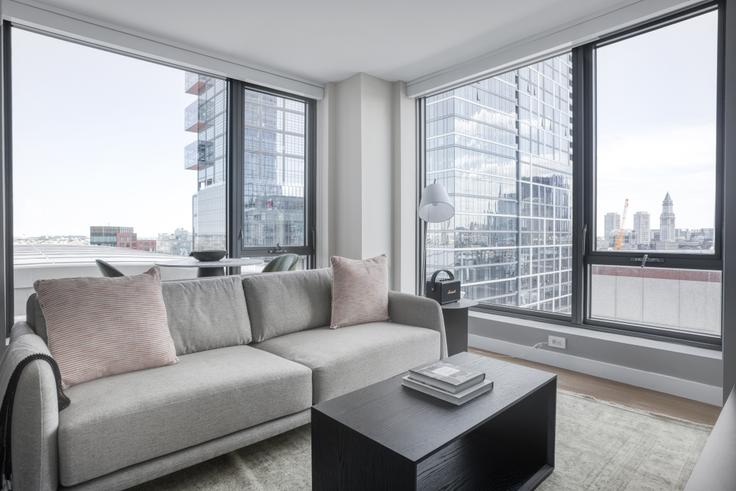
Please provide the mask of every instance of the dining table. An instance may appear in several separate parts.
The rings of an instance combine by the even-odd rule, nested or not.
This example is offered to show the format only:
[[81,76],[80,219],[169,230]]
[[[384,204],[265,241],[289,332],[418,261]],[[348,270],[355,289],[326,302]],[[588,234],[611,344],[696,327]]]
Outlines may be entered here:
[[225,276],[227,273],[226,268],[236,268],[261,264],[265,266],[263,259],[257,258],[224,258],[218,261],[199,261],[193,258],[186,258],[188,259],[155,262],[155,265],[159,267],[180,268],[198,268],[197,277],[206,277]]

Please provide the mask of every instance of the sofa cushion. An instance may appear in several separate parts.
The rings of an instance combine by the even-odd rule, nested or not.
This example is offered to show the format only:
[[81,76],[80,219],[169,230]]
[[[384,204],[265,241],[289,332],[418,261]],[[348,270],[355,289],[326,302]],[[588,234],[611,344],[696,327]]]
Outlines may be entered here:
[[388,303],[388,284],[387,261],[386,254],[372,258],[363,260],[357,260],[336,256],[331,258],[333,280],[332,285],[331,320],[330,327],[335,328],[364,323],[384,321],[389,320]]
[[259,344],[255,347],[312,368],[313,403],[324,401],[396,375],[419,365],[440,360],[440,333],[429,329],[387,322],[378,322],[351,326],[335,330],[325,327],[300,332],[274,338]]
[[71,486],[116,470],[204,442],[309,408],[312,395],[310,369],[249,346],[234,346],[180,356],[179,364],[100,379],[72,387],[67,393],[73,403],[60,413],[58,435],[59,472],[62,485]]
[[242,283],[239,276],[226,276],[226,277],[164,282],[162,284],[162,292],[167,313],[169,327],[178,355],[231,346],[247,344],[252,340],[250,325]]
[[66,387],[103,377],[177,363],[177,359],[174,344],[168,328],[166,309],[162,297],[159,269],[154,267],[142,274],[130,276],[97,278],[89,277],[35,280],[34,287],[45,318],[49,350],[59,366],[62,384]]
[[274,337],[316,327],[324,326],[330,324],[331,308],[331,276],[329,268],[314,270],[259,274],[244,276],[243,282],[254,341],[261,342]]

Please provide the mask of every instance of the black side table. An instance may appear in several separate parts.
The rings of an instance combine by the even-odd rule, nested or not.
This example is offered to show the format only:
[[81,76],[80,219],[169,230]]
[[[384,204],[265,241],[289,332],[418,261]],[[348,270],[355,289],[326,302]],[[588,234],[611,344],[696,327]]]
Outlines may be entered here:
[[462,299],[455,302],[441,305],[445,326],[447,342],[448,356],[467,351],[468,347],[468,320],[469,308],[476,306],[477,302],[473,300]]

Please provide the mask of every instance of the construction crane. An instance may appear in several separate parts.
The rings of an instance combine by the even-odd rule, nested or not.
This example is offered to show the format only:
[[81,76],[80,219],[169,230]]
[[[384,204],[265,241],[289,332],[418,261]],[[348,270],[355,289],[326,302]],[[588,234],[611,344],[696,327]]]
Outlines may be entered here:
[[625,225],[629,204],[629,200],[627,197],[625,200],[624,207],[621,219],[620,226],[616,233],[614,245],[614,250],[621,250],[623,243],[624,239],[624,235]]

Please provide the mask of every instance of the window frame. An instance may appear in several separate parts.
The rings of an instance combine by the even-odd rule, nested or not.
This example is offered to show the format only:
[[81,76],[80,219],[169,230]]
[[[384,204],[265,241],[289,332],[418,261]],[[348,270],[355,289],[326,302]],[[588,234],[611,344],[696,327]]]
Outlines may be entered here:
[[[290,253],[307,257],[307,268],[315,268],[316,205],[316,100],[285,92],[231,79],[229,89],[229,108],[239,107],[238,113],[231,111],[229,131],[229,170],[230,182],[237,185],[228,187],[229,192],[228,221],[231,233],[229,237],[230,250],[244,257],[277,256],[281,254]],[[244,90],[255,91],[305,103],[305,208],[304,219],[305,241],[302,246],[282,246],[278,249],[276,243],[266,247],[243,246],[243,218],[244,214],[243,201],[243,191],[246,184],[243,168],[245,161],[244,143],[245,127]]]
[[[661,28],[712,11],[718,11],[717,56],[716,169],[714,243],[714,254],[691,254],[673,253],[649,254],[649,259],[660,258],[665,262],[648,263],[645,267],[720,271],[723,275],[724,180],[724,120],[725,4],[724,0],[716,0],[681,10],[626,28],[570,50],[563,50],[505,69],[497,74],[483,75],[484,79],[568,52],[572,52],[572,109],[573,173],[572,196],[572,296],[571,315],[506,306],[486,304],[477,305],[473,310],[528,320],[543,321],[558,325],[640,337],[720,350],[723,336],[723,308],[721,314],[721,335],[713,336],[668,328],[592,318],[590,314],[591,288],[591,271],[593,265],[638,266],[645,252],[631,251],[595,251],[594,223],[596,217],[595,200],[595,140],[596,136],[595,107],[595,49],[619,41]],[[432,93],[417,101],[418,174],[419,192],[426,186],[425,111],[426,100]],[[418,293],[424,294],[426,269],[426,225],[417,217]],[[450,87],[437,92],[448,91]]]
[[[3,238],[0,242],[0,280],[5,290],[0,297],[0,317],[5,323],[5,332],[8,336],[14,323],[14,300],[13,211],[12,104],[12,63],[11,50],[13,29],[20,29],[68,42],[188,72],[215,77],[225,81],[227,86],[227,135],[225,164],[226,186],[225,224],[226,246],[229,257],[238,258],[247,254],[253,256],[277,256],[285,252],[274,247],[260,248],[242,248],[242,227],[244,178],[242,168],[244,157],[244,121],[243,90],[247,88],[304,102],[306,107],[305,128],[305,245],[301,247],[285,247],[285,251],[306,257],[306,268],[315,268],[316,234],[316,100],[290,93],[198,70],[89,41],[82,41],[65,35],[3,19],[0,25],[0,52],[2,56],[0,81],[2,82],[0,130],[0,154],[3,160],[0,173],[0,216]],[[239,268],[229,268],[229,274],[239,274]]]
[[[581,171],[584,188],[582,198],[584,204],[582,228],[579,232],[583,237],[584,242],[579,275],[584,297],[581,314],[583,323],[588,326],[656,336],[660,335],[670,340],[677,340],[720,348],[723,328],[723,319],[721,323],[721,336],[713,336],[663,327],[600,319],[592,316],[591,307],[592,294],[591,287],[592,265],[636,267],[641,264],[644,254],[648,254],[647,268],[723,271],[723,181],[724,169],[723,146],[723,109],[724,91],[723,74],[724,40],[724,11],[722,2],[711,2],[682,10],[610,35],[575,49],[580,52],[578,79],[573,79],[573,91],[582,86],[581,104],[572,112],[582,120]],[[596,82],[596,49],[684,21],[715,10],[718,14],[717,52],[716,125],[714,240],[714,250],[712,254],[697,254],[638,251],[596,251],[596,223],[597,215],[596,186]]]

